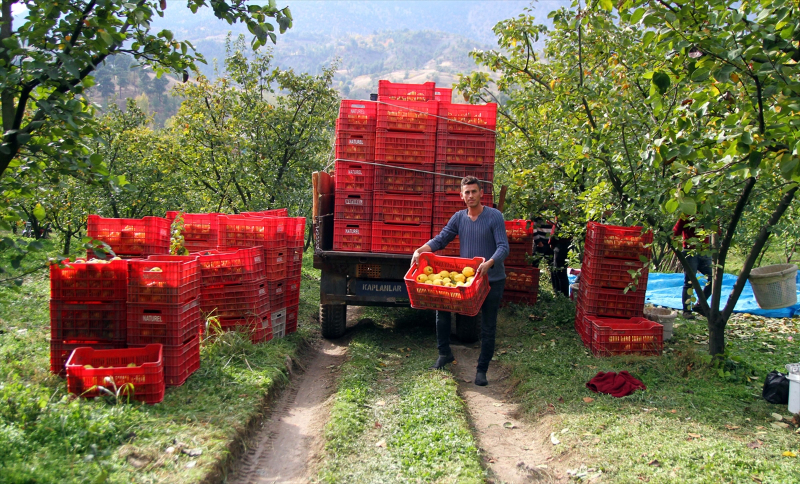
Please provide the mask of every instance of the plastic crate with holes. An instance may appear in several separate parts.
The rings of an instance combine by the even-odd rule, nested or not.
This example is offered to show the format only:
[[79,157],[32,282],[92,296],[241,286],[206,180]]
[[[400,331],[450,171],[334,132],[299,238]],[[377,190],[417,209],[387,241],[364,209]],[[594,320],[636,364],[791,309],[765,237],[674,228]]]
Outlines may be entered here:
[[436,160],[436,133],[412,133],[378,130],[375,145],[375,161],[391,164],[406,165],[433,165]]
[[335,168],[335,178],[336,190],[343,190],[349,192],[373,192],[375,165],[356,162],[336,161]]
[[265,278],[271,281],[280,280],[286,278],[286,266],[289,252],[289,248],[266,248],[264,251],[266,264],[265,269]]
[[[613,259],[585,256],[581,268],[581,284],[598,287],[624,289],[628,287],[635,288],[647,288],[648,269],[646,264],[638,260]],[[635,279],[631,272],[639,275]]]
[[576,306],[576,316],[574,324],[576,331],[579,335],[584,346],[587,348],[591,349],[592,332],[591,334],[592,326],[586,319],[583,310],[580,306]]
[[199,299],[180,305],[172,304],[132,303],[127,304],[127,315],[128,321],[126,334],[128,345],[141,345],[157,343],[169,346],[178,346],[183,344],[198,333],[202,320],[200,311],[201,307]]
[[459,195],[461,191],[461,180],[467,176],[474,176],[483,182],[481,186],[485,194],[490,196],[493,192],[493,183],[494,165],[458,165],[441,163],[437,161],[435,168],[435,192],[452,195]]
[[267,342],[273,339],[271,320],[271,313],[267,312],[258,316],[259,317],[237,320],[226,320],[220,321],[219,331],[227,332],[234,331],[242,333],[254,344],[263,343]]
[[505,228],[507,237],[509,244],[518,244],[525,247],[527,249],[533,247],[534,233],[534,223],[532,220],[517,219],[513,220],[505,221]]
[[626,292],[622,289],[593,287],[582,282],[579,287],[577,305],[581,307],[586,315],[597,315],[609,317],[624,318],[642,317],[644,308],[645,288],[637,290],[631,290]]
[[[452,195],[440,193],[435,193],[433,207],[433,227],[444,227],[455,213],[467,208],[463,199],[458,195]],[[492,195],[484,193],[481,202],[483,205],[492,207]]]
[[300,291],[301,285],[301,280],[298,276],[294,278],[287,278],[286,282],[285,297],[285,306],[290,306],[295,304],[299,304]]
[[591,326],[591,348],[593,355],[601,357],[628,354],[661,356],[663,348],[663,325],[640,317],[623,319],[607,318],[587,314],[586,319]]
[[341,100],[339,114],[337,121],[337,127],[342,130],[346,130],[362,132],[375,132],[377,121],[377,103],[372,101],[352,100]]
[[526,267],[531,266],[532,260],[533,250],[527,251],[523,245],[517,248],[510,244],[511,249],[508,256],[504,261],[504,265],[516,267]]
[[439,110],[439,103],[435,101],[388,101],[379,103],[377,127],[378,133],[382,130],[427,133],[435,135],[437,128],[437,117]]
[[88,347],[99,350],[122,349],[127,348],[127,342],[116,342],[112,343],[99,341],[83,340],[57,340],[51,339],[50,346],[50,372],[63,377],[67,375],[65,366],[68,359],[74,350],[81,347]]
[[496,153],[496,137],[494,133],[490,133],[478,135],[468,135],[452,134],[440,132],[436,140],[436,159],[437,163],[443,163],[461,165],[494,165]]
[[589,221],[587,225],[587,231],[585,239],[585,257],[602,258],[613,258],[631,260],[640,260],[640,256],[649,259],[651,254],[650,245],[654,239],[651,231],[643,232],[643,227],[625,227],[601,224]]
[[165,218],[157,217],[145,217],[141,219],[113,218],[104,218],[97,215],[89,215],[87,222],[87,236],[104,242],[110,246],[117,255],[136,256],[143,256],[155,254],[168,254],[170,243],[170,221]]
[[430,224],[418,225],[419,226],[386,224],[382,222],[373,222],[372,227],[372,240],[371,251],[376,253],[410,254],[431,239],[431,228]]
[[237,284],[203,286],[200,308],[205,317],[211,316],[223,319],[239,319],[258,316],[270,310],[270,301],[267,293],[268,289],[266,280]]
[[[470,316],[477,315],[489,291],[489,283],[486,275],[474,276],[474,272],[485,259],[480,257],[470,259],[466,258],[440,256],[433,253],[422,253],[419,257],[419,262],[410,268],[404,277],[411,306],[417,309],[432,309],[458,313]],[[442,271],[457,272],[467,276],[468,272],[464,273],[467,267],[472,269],[473,280],[457,287],[448,287],[434,283],[420,282],[418,279],[421,274],[434,274]]]
[[287,248],[291,249],[302,248],[305,242],[305,237],[306,217],[288,217],[286,220],[286,236]]
[[371,244],[372,222],[340,221],[334,220],[334,232],[333,251],[358,252],[371,252]]
[[267,295],[269,299],[270,310],[274,313],[277,309],[285,307],[285,296],[287,288],[286,280],[280,280],[276,281],[267,281]]
[[378,95],[379,101],[429,101],[434,99],[435,95],[435,82],[429,82],[421,84],[398,83],[394,83],[387,80],[379,80],[378,87]]
[[398,194],[383,192],[376,192],[373,197],[373,202],[374,210],[373,221],[391,224],[412,225],[427,225],[431,224],[433,195],[420,195]]
[[297,331],[298,313],[299,309],[299,305],[294,305],[286,308],[286,319],[285,334],[289,334],[293,333]]
[[336,220],[372,221],[373,213],[373,192],[351,192],[336,190],[334,214]]
[[[224,214],[218,213],[183,213],[183,221],[184,225],[181,233],[186,241],[205,242],[216,246],[218,235],[218,216]],[[181,212],[177,211],[166,211],[166,218],[172,223]]]
[[88,347],[80,347],[73,351],[66,364],[67,389],[69,393],[87,398],[108,395],[98,388],[103,387],[122,400],[129,399],[154,404],[161,402],[164,396],[165,386],[162,344],[152,344],[141,348],[111,349],[96,349]]
[[199,298],[200,282],[200,266],[197,256],[176,256],[162,255],[160,256],[152,256],[145,260],[133,260],[128,262],[129,270],[128,303],[136,303],[182,304]]
[[260,247],[250,247],[227,250],[211,250],[192,254],[198,256],[202,285],[223,284],[236,284],[261,280],[266,277],[264,248]]
[[213,241],[205,241],[185,240],[183,244],[184,248],[190,253],[212,250],[216,250],[218,246],[216,239]]
[[67,301],[104,301],[108,302],[123,301],[127,300],[128,270],[128,262],[124,260],[103,261],[99,260],[88,260],[81,258],[73,262],[66,258],[61,264],[54,263],[50,265],[50,276],[51,298],[56,300]]
[[434,177],[433,172],[435,165],[433,163],[422,165],[406,165],[384,166],[377,166],[375,172],[375,178],[374,185],[375,191],[379,191],[393,193],[401,193],[421,195],[429,195],[433,190],[433,185]]
[[[460,257],[460,245],[458,235],[446,247],[436,252],[437,255],[447,256],[454,257]],[[441,228],[432,230],[432,238],[436,236],[441,232]]]
[[284,208],[277,208],[275,209],[270,209],[261,211],[245,212],[240,212],[239,214],[240,216],[255,217],[288,217],[288,209]]
[[286,309],[285,307],[273,312],[271,316],[271,323],[273,338],[282,338],[285,336],[286,320]]
[[540,276],[540,271],[538,267],[518,267],[505,265],[506,281],[504,291],[510,292],[527,293],[531,294],[538,292]]
[[200,366],[200,335],[196,334],[191,340],[180,346],[163,346],[164,372],[165,385],[168,387],[181,386]]
[[80,340],[119,344],[124,344],[126,340],[126,328],[127,322],[126,303],[122,301],[108,302],[96,302],[88,303],[68,301],[50,300],[50,311],[51,339],[55,341]]
[[478,135],[493,134],[496,129],[497,108],[497,104],[493,103],[489,103],[484,105],[460,104],[447,103],[441,102],[439,108],[438,132],[442,133],[451,134],[461,134]]
[[286,267],[286,278],[299,278],[301,274],[302,269],[303,247],[297,247],[295,248],[290,248]]
[[436,86],[434,92],[434,100],[441,102],[448,103],[452,102],[452,88],[444,88]]
[[286,221],[285,217],[272,217],[264,216],[260,217],[236,216],[219,216],[219,237],[218,244],[219,248],[233,248],[261,246],[267,248],[286,248],[286,239],[285,235]]
[[375,159],[376,141],[376,134],[373,132],[364,132],[345,130],[341,129],[337,126],[335,142],[335,156],[337,160],[360,161],[367,161],[371,162]]

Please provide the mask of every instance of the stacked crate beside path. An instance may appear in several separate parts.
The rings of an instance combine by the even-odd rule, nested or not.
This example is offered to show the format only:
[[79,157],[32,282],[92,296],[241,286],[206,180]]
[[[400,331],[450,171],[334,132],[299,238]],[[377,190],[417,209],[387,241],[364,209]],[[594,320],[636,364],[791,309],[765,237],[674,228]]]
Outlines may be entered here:
[[371,247],[371,229],[374,182],[377,115],[377,103],[369,101],[342,100],[336,125],[335,144],[335,176],[334,239],[334,250],[360,252],[369,252]]
[[189,376],[197,370],[200,364],[199,349],[200,339],[199,328],[201,323],[200,306],[200,274],[198,258],[193,256],[154,255],[145,260],[129,260],[127,319],[127,345],[134,348],[154,344],[161,344],[163,348],[164,381],[166,386],[178,386],[183,384]]
[[[444,89],[439,99],[447,98],[439,104],[439,112],[435,169],[437,174],[435,178],[433,224],[434,235],[439,233],[455,211],[465,209],[465,203],[460,197],[461,179],[466,176],[474,176],[480,180],[484,193],[483,204],[491,207],[493,203],[493,181],[495,157],[495,137],[497,104],[492,103],[484,105],[456,104],[450,102],[451,92],[444,95]],[[459,242],[457,238],[438,254],[459,257]]]
[[534,250],[534,222],[530,220],[512,220],[505,222],[506,233],[509,243],[509,255],[504,262],[506,277],[506,282],[502,301],[506,303],[512,303],[534,305],[538,297],[540,273],[539,268],[530,266],[530,256]]
[[112,218],[104,218],[97,215],[89,215],[87,222],[87,236],[102,241],[109,245],[117,256],[124,258],[140,258],[160,254],[168,254],[170,245],[170,221],[165,218],[157,217],[144,217],[140,219]]
[[217,248],[218,228],[217,218],[222,213],[184,213],[177,211],[166,211],[166,218],[172,224],[180,214],[183,219],[183,227],[181,234],[184,239],[183,245],[190,253],[205,250],[212,250]]
[[127,347],[127,316],[126,309],[128,278],[128,261],[119,259],[108,261],[80,258],[73,261],[68,260],[50,266],[51,299],[50,304],[51,334],[51,372],[64,376],[65,364],[74,349],[85,346],[97,349],[121,349]]
[[435,84],[431,82],[423,84],[403,84],[380,80],[378,88],[377,128],[375,154],[375,163],[373,213],[371,232],[371,251],[379,253],[411,253],[430,239],[433,195],[433,171],[435,167],[437,114],[439,104],[435,99]]
[[[303,250],[305,239],[305,231],[306,219],[302,217],[289,218],[287,225],[287,252],[288,254],[286,270],[287,278],[285,301],[286,315],[286,321],[284,327],[284,334],[289,334],[297,331],[297,314],[299,306]],[[290,313],[294,316],[291,321],[289,317]]]
[[643,318],[643,313],[648,274],[647,265],[651,254],[652,232],[642,233],[642,227],[622,227],[588,222],[584,256],[576,305],[576,315],[575,326],[585,345],[597,356],[606,356],[616,354],[660,354],[663,346],[663,329],[661,325]]

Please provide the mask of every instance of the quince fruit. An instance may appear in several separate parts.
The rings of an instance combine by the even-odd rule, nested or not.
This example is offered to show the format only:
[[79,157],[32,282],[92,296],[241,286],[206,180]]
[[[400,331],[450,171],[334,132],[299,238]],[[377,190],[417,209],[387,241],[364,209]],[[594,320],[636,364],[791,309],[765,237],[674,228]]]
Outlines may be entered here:
[[457,276],[458,272],[453,271],[452,270],[449,274],[450,279],[453,279],[454,281],[456,274]]
[[466,276],[465,276],[462,274],[457,274],[452,278],[457,282],[462,282],[462,283],[466,281]]
[[443,279],[449,277],[450,273],[447,271],[442,271],[438,273]]
[[430,275],[434,273],[432,266],[428,266],[424,268],[423,271],[426,275]]
[[417,281],[418,282],[422,282],[420,283],[427,281],[428,277],[424,274],[419,274],[416,279]]
[[468,278],[474,276],[475,272],[475,271],[472,267],[468,266],[462,270],[462,274]]
[[435,279],[434,278],[433,285],[442,286],[443,284],[442,280],[440,279]]
[[442,279],[442,280],[444,284],[448,284],[452,282],[452,280],[448,277],[446,277]]

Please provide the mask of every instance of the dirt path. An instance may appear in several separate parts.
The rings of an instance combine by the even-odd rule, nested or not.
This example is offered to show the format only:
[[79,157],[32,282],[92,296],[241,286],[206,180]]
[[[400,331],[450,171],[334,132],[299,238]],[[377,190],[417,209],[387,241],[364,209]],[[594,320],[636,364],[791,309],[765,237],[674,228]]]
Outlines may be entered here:
[[555,483],[568,482],[563,466],[552,458],[550,448],[549,426],[542,422],[533,424],[520,419],[517,405],[508,402],[511,392],[508,372],[494,362],[487,374],[489,385],[485,387],[474,386],[475,366],[479,352],[479,345],[462,346],[452,345],[457,364],[450,366],[459,383],[459,392],[467,403],[470,417],[486,467],[493,483]]

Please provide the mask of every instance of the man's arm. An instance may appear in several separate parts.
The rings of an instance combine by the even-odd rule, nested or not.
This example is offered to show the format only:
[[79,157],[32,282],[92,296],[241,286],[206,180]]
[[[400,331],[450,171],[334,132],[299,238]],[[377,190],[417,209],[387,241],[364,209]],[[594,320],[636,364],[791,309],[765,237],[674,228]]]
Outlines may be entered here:
[[510,249],[505,229],[505,225],[501,215],[498,215],[492,224],[492,232],[496,245],[496,249],[490,259],[481,264],[476,272],[479,274],[489,270],[497,262],[502,262],[509,255]]
[[419,248],[413,253],[411,263],[413,265],[417,263],[420,253],[427,252],[434,252],[440,250],[448,245],[458,234],[458,224],[459,212],[456,212],[438,235]]

